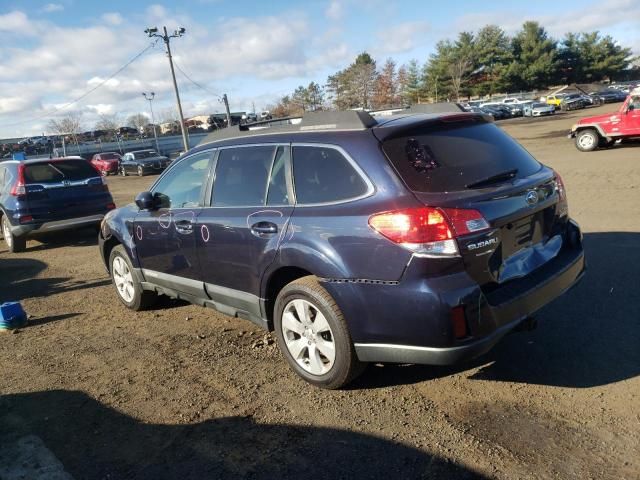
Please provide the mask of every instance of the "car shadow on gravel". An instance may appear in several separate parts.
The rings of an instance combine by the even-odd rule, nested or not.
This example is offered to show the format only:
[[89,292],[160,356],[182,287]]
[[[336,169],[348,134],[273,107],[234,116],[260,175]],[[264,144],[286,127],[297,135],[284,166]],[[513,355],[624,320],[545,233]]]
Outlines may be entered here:
[[316,479],[363,478],[378,478],[481,479],[485,477],[462,466],[427,452],[373,436],[342,430],[316,427],[258,423],[250,417],[229,417],[210,420],[195,424],[162,425],[146,423],[108,407],[81,392],[59,390],[7,395],[0,398],[0,442],[3,446],[4,469],[11,478],[17,478],[39,460],[35,454],[32,463],[9,449],[21,439],[38,437],[44,445],[62,464],[67,473],[76,478],[145,479],[195,479],[214,478],[281,479],[310,477]]
[[33,252],[45,250],[49,250],[55,248],[92,246],[98,246],[98,234],[92,226],[91,228],[86,228],[63,232],[55,232],[39,234],[31,239],[40,244],[34,245],[31,243],[27,245],[27,252]]
[[531,332],[519,332],[506,336],[487,354],[469,363],[451,367],[409,366],[388,365],[369,368],[367,372],[353,384],[353,388],[376,388],[398,384],[416,383],[468,371],[470,379],[477,380],[524,383],[577,388],[596,387],[636,377],[640,374],[640,233],[619,232],[585,233],[584,241],[587,263],[587,273],[580,283],[537,313],[538,328]]
[[28,258],[1,258],[0,263],[0,302],[11,301],[18,301],[28,298],[44,297],[59,293],[93,288],[108,285],[112,282],[108,279],[76,280],[70,277],[49,277],[37,278],[37,275],[46,269],[48,265],[40,260]]

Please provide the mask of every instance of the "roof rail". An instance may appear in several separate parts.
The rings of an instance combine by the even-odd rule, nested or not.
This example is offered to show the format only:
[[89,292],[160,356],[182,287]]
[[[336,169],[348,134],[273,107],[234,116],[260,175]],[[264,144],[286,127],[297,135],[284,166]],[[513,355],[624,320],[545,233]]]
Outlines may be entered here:
[[322,111],[305,113],[302,117],[294,117],[278,118],[234,126],[214,131],[205,137],[200,144],[204,144],[220,140],[255,135],[261,135],[275,133],[338,130],[365,130],[377,124],[376,120],[368,113],[363,111]]

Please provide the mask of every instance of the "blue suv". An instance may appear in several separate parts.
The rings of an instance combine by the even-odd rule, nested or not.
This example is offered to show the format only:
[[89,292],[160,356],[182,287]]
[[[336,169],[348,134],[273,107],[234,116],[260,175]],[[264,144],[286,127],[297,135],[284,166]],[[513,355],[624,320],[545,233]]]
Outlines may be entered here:
[[566,195],[560,175],[540,163],[484,115],[473,113],[405,114],[378,120],[363,112],[310,113],[299,119],[231,128],[212,133],[203,143],[176,160],[148,191],[138,194],[135,203],[109,213],[101,226],[100,250],[121,302],[133,310],[149,307],[161,293],[249,320],[275,333],[280,349],[293,370],[308,382],[326,388],[341,388],[361,372],[366,362],[395,362],[445,365],[470,359],[486,352],[508,332],[528,323],[532,314],[578,282],[585,268],[580,227],[569,218]]
[[67,158],[20,160],[4,161],[0,163],[0,221],[2,234],[6,244],[11,252],[25,251],[27,238],[35,234],[92,226],[98,228],[105,214],[116,207],[105,180],[97,170],[86,160],[78,158]]

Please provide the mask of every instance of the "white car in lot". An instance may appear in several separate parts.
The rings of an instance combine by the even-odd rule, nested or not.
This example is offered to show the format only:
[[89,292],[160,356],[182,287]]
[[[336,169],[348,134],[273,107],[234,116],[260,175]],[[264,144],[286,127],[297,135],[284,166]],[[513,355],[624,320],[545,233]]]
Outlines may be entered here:
[[522,100],[518,98],[514,97],[506,97],[508,98],[504,98],[501,102],[503,104],[520,104],[528,102],[526,100]]
[[541,116],[551,115],[555,113],[555,106],[544,103],[535,102],[524,106],[523,111],[524,116],[536,117]]

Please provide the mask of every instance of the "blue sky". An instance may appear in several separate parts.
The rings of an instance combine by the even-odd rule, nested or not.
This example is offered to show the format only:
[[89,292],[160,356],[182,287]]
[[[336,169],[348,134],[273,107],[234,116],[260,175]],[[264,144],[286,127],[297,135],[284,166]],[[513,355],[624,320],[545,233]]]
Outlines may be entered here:
[[391,55],[400,65],[414,58],[424,63],[438,39],[453,38],[461,30],[476,30],[489,23],[499,25],[509,33],[514,33],[525,20],[539,20],[554,37],[561,37],[568,31],[602,31],[640,54],[640,0],[585,1],[578,6],[574,3],[459,0],[455,2],[372,0],[274,1],[186,0],[168,3],[112,0],[108,2],[72,0],[37,1],[33,0],[0,0],[0,138],[42,133],[50,117],[70,111],[82,112],[84,128],[91,129],[100,114],[117,114],[123,121],[131,113],[146,113],[148,106],[139,93],[154,90],[157,95],[154,106],[159,117],[169,113],[174,104],[167,62],[161,45],[156,45],[121,73],[78,103],[58,111],[61,106],[99,84],[151,43],[142,31],[148,26],[186,27],[186,35],[172,43],[177,65],[204,89],[197,87],[177,71],[186,116],[221,111],[218,95],[227,92],[233,110],[249,110],[253,101],[258,110],[282,95],[291,92],[296,86],[314,81],[324,83],[328,75],[347,66],[360,51],[367,50],[380,62]]

